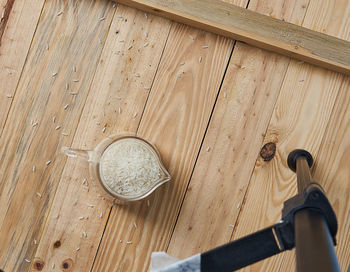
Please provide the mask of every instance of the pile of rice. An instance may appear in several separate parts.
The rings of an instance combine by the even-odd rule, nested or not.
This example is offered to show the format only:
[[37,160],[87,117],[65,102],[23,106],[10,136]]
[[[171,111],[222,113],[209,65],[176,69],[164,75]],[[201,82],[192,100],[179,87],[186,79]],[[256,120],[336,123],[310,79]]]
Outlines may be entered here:
[[104,184],[116,193],[123,196],[132,197],[138,196],[150,190],[159,180],[161,176],[161,170],[156,155],[150,150],[142,140],[133,138],[123,138],[111,144],[103,153],[100,162],[100,176]]

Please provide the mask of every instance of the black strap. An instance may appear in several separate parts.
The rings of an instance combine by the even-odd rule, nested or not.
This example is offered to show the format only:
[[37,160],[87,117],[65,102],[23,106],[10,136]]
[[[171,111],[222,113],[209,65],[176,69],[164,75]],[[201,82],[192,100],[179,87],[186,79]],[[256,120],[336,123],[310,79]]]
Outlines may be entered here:
[[211,250],[201,254],[201,272],[211,272],[218,271],[223,272],[227,271],[230,272],[241,268],[259,261],[279,253],[289,248],[289,246],[285,247],[284,238],[285,231],[289,232],[290,228],[284,223],[279,223],[272,226],[237,240]]

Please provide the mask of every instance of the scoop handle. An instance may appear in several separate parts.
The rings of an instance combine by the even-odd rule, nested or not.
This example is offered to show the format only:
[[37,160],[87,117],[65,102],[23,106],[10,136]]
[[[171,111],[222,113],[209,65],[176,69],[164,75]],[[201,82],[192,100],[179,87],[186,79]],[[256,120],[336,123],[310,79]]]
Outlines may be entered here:
[[75,158],[81,158],[86,160],[89,162],[97,162],[98,160],[98,155],[95,151],[78,149],[64,146],[64,147],[61,148],[61,152],[68,156],[68,157]]

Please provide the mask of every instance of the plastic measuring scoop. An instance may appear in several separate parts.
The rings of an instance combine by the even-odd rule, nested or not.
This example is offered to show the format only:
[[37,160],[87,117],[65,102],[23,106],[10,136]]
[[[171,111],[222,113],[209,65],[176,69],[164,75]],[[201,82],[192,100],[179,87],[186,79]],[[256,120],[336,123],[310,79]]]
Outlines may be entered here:
[[[86,160],[89,164],[89,168],[90,176],[97,190],[108,200],[118,203],[140,200],[145,198],[150,195],[153,191],[161,185],[171,180],[171,177],[162,162],[159,153],[153,145],[147,141],[136,136],[124,135],[110,135],[99,143],[94,150],[84,150],[67,147],[62,147],[62,152],[72,158],[80,158]],[[115,169],[113,169],[114,165],[106,165],[106,157],[114,158],[111,150],[118,150],[118,143],[120,147],[121,142],[127,143],[132,147],[137,148],[138,152],[146,153],[147,160],[153,163],[152,171],[157,171],[157,178],[153,180],[147,180],[145,179],[143,183],[138,183],[140,189],[133,192],[117,192],[115,189],[115,183],[111,183],[111,180],[117,180],[117,178],[110,174],[123,172],[115,163]],[[132,182],[140,181],[140,174],[142,179],[142,173],[131,173],[133,177],[128,177],[128,180]],[[123,164],[127,167],[129,162],[133,155],[128,153]],[[150,171],[149,166],[145,165],[145,171]],[[118,180],[121,189],[123,187],[122,181]],[[104,174],[108,170],[108,177]],[[144,168],[141,165],[141,170]],[[122,161],[118,164],[123,163]]]

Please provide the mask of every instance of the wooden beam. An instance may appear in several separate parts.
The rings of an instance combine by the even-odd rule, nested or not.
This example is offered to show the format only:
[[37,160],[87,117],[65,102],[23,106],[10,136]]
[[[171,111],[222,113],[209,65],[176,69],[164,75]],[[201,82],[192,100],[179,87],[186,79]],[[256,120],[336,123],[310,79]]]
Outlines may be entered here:
[[250,44],[257,47],[275,52],[303,61],[348,75],[350,75],[350,42],[273,18],[230,4],[217,0],[178,0],[174,1],[156,0],[118,0],[119,3],[123,4],[182,23],[208,31]]

